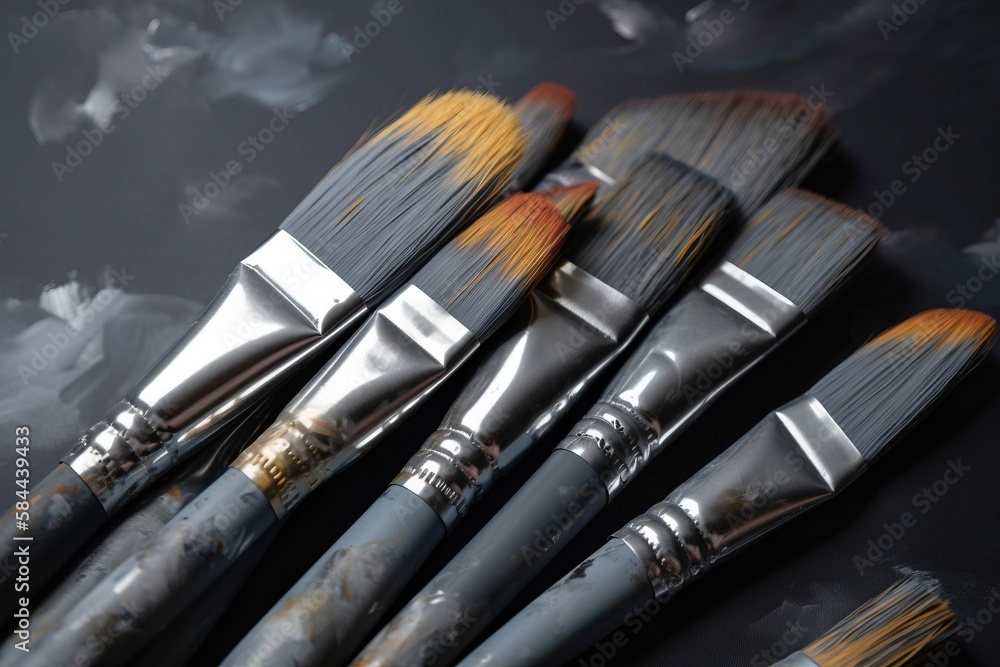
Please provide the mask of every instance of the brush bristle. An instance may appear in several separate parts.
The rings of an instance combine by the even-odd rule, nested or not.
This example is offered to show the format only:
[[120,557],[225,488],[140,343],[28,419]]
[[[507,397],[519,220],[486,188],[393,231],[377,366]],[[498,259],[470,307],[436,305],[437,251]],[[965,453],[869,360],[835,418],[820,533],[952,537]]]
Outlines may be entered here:
[[534,87],[514,104],[513,108],[527,136],[524,156],[513,177],[514,189],[520,189],[533,180],[549,157],[561,138],[575,110],[577,101],[576,95],[568,88],[552,83],[543,83]]
[[916,315],[888,330],[861,348],[836,367],[808,392],[822,404],[868,462],[874,459],[983,358],[994,338],[996,323],[994,319],[980,312],[956,309],[937,309]]
[[548,189],[536,193],[554,205],[568,224],[574,225],[589,213],[591,204],[600,185],[597,181],[589,181],[573,185]]
[[505,187],[523,155],[525,136],[512,110],[490,95],[461,91],[425,98],[391,124],[358,145],[322,179],[281,225],[351,286],[366,303],[376,302],[404,282],[442,242],[484,207]]
[[802,652],[821,667],[901,667],[926,654],[927,650],[953,634],[956,628],[956,618],[948,605],[940,596],[940,588],[936,581],[921,577],[912,577],[896,584],[855,611]]
[[558,254],[569,228],[557,209],[542,197],[534,194],[518,194],[497,205],[472,224],[439,252],[414,276],[413,283],[443,307],[482,341],[507,319],[525,296],[550,269]]
[[793,302],[809,317],[814,315],[875,247],[883,233],[881,225],[864,213],[800,190],[788,190],[775,196],[756,213],[733,243],[726,258]]
[[655,313],[670,297],[717,236],[732,209],[732,199],[729,193],[712,179],[665,156],[646,156],[639,161],[593,210],[588,223],[580,226],[580,238],[567,253],[567,258],[579,267],[636,302],[648,313]]
[[742,210],[753,211],[772,194],[801,180],[833,142],[828,112],[821,107],[814,107],[797,95],[755,91],[727,91],[698,93],[627,102],[616,107],[587,134],[575,157],[602,170],[613,178],[619,178],[636,157],[649,152],[664,153],[716,179],[734,193]]

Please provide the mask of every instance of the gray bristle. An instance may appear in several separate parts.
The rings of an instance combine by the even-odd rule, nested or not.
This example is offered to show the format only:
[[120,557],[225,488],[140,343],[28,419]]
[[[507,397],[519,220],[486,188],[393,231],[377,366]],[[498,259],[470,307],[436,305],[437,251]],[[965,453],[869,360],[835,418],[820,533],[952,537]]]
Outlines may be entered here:
[[655,99],[634,100],[620,105],[607,114],[586,136],[574,156],[618,179],[633,160],[645,153],[664,153],[716,179],[734,193],[741,210],[753,211],[775,192],[799,182],[832,144],[834,137],[829,125],[829,113],[820,106],[812,106],[803,98],[790,94],[754,91],[725,91],[687,94]]
[[929,649],[955,634],[957,625],[954,613],[941,596],[940,586],[936,580],[922,575],[914,575],[894,585],[875,598],[867,602],[803,650],[803,654],[821,666],[849,665],[853,667],[902,667],[916,664],[913,659],[925,657]]
[[488,95],[461,91],[423,100],[395,122],[362,143],[334,167],[280,225],[345,280],[366,303],[375,303],[402,284],[438,246],[491,201],[508,182],[523,153],[524,136],[511,109]]
[[993,318],[975,311],[952,309],[938,309],[919,314],[886,331],[846,359],[816,384],[809,393],[823,405],[865,458],[869,462],[909,427],[960,379],[979,362],[988,350],[994,337],[996,324]]
[[527,142],[524,153],[524,157],[516,170],[512,180],[512,189],[521,189],[536,177],[562,136],[576,108],[576,95],[568,88],[552,83],[543,83],[534,87],[514,104],[513,108],[527,136]]
[[649,313],[658,311],[687,276],[717,236],[732,210],[732,196],[714,180],[665,156],[647,156],[639,160],[617,185],[593,208],[590,219],[579,227],[566,257],[574,264],[633,300]]
[[514,311],[526,295],[549,270],[558,255],[569,227],[555,207],[541,196],[521,193],[501,202],[472,224],[436,254],[415,275],[412,282],[456,318],[481,341],[494,332]]
[[809,318],[819,311],[832,293],[836,291],[877,244],[883,233],[881,225],[873,219],[861,212],[804,191],[794,189],[777,194],[756,213],[730,247],[726,258],[793,302]]

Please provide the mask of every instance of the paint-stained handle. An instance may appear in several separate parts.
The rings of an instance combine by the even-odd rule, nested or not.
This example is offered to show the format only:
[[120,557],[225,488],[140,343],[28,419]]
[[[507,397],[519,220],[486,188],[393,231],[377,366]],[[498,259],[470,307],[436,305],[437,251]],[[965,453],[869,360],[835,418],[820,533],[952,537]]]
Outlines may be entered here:
[[607,503],[606,487],[597,474],[583,459],[566,450],[556,450],[518,492],[495,516],[367,646],[353,664],[384,667],[402,665],[448,665],[454,663],[507,604]]
[[45,667],[86,664],[92,667],[131,664],[130,659],[163,628],[221,576],[247,548],[262,536],[277,520],[267,497],[240,471],[229,469],[132,556],[115,569],[68,612],[61,629],[32,649],[21,662],[22,667]]
[[[622,540],[612,539],[526,607],[481,644],[460,663],[458,667],[526,667],[565,664],[592,643],[605,637],[620,626],[641,615],[648,604],[656,601],[643,564]],[[608,640],[612,646],[622,645],[617,635]]]
[[421,499],[402,487],[390,486],[359,520],[311,567],[237,646],[225,660],[222,667],[306,667],[316,665],[341,665],[347,662],[430,553],[445,536],[445,527],[439,516]]
[[0,587],[4,591],[0,599],[0,615],[6,620],[20,606],[21,597],[31,601],[71,558],[107,521],[107,516],[99,501],[86,484],[74,470],[65,464],[61,464],[39,483],[28,483],[26,498],[19,498],[11,509],[0,520]]

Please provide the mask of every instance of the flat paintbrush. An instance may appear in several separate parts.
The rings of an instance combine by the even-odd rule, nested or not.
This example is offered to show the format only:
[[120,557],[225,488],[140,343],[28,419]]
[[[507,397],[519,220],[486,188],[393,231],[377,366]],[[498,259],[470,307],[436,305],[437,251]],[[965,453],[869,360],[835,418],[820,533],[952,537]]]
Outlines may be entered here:
[[724,261],[701,281],[701,285],[679,299],[642,341],[599,400],[535,473],[483,529],[401,610],[362,652],[358,664],[386,666],[404,664],[446,665],[454,662],[527,582],[595,515],[689,424],[714,398],[814,315],[876,245],[880,227],[861,213],[797,190],[778,194],[733,242]]
[[[515,616],[468,656],[460,665],[524,667],[561,664],[621,624],[628,611],[654,600],[665,602],[712,569],[780,525],[840,493],[890,447],[984,356],[994,337],[996,321],[982,313],[962,310],[933,310],[914,316],[880,335],[837,366],[805,394],[774,411],[728,449],[657,504],[616,532],[609,542]],[[814,655],[829,655],[836,647],[822,646]],[[794,554],[778,552],[773,555],[778,562]],[[852,659],[827,665],[865,664]],[[793,662],[796,667],[813,664],[804,658]],[[887,661],[878,660],[867,664],[887,665]]]
[[[348,661],[431,551],[503,474],[540,441],[674,293],[730,217],[731,197],[714,181],[668,158],[650,156],[640,161],[571,235],[568,255],[531,294],[531,308],[510,324],[512,330],[481,363],[439,426],[407,464],[386,492],[314,565],[235,648],[224,664],[228,667],[343,664]],[[566,214],[575,212],[594,187],[577,185],[550,194]]]
[[[0,521],[0,563],[14,563],[14,549],[29,549],[31,560],[31,593],[35,593],[112,516],[166,472],[200,448],[206,439],[305,361],[323,350],[410,277],[436,248],[503,190],[523,154],[524,135],[512,110],[484,93],[455,92],[424,100],[358,146],[326,175],[281,225],[278,232],[242,261],[204,315],[100,423],[90,429],[58,468],[44,479],[37,470],[29,487],[20,489],[21,500]],[[6,568],[1,568],[0,585],[13,587]],[[0,613],[10,609],[15,596],[3,596]]]
[[438,252],[413,278],[374,313],[230,468],[151,539],[104,579],[67,613],[61,629],[32,650],[22,664],[49,667],[60,664],[116,665],[125,663],[152,635],[179,614],[188,603],[208,588],[249,546],[321,484],[371,448],[436,389],[504,322],[552,265],[568,227],[554,207],[538,195],[516,195],[493,208]]
[[957,631],[956,617],[950,607],[940,596],[940,587],[936,581],[923,576],[912,576],[897,583],[853,612],[806,648],[773,664],[778,667],[904,667],[925,656],[929,650],[945,641]]
[[513,104],[513,109],[526,136],[524,156],[511,179],[509,190],[514,191],[524,190],[527,184],[535,179],[562,137],[576,107],[576,95],[568,88],[552,83],[546,82],[535,86]]
[[660,98],[631,100],[617,106],[592,127],[568,161],[544,179],[540,187],[551,187],[581,180],[597,180],[612,184],[634,160],[648,153],[662,153],[691,166],[714,178],[733,193],[741,210],[749,216],[770,196],[785,187],[797,184],[833,143],[829,111],[796,95],[759,91],[721,91],[682,94]]

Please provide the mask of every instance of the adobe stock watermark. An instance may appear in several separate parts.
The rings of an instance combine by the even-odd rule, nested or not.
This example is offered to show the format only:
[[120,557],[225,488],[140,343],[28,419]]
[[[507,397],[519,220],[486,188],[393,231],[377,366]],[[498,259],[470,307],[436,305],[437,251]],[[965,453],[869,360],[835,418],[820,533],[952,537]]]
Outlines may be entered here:
[[888,19],[882,17],[875,22],[884,41],[888,41],[892,34],[904,27],[911,17],[918,12],[921,7],[926,4],[927,0],[904,0],[898,4],[893,4]]
[[549,9],[544,12],[545,17],[551,30],[556,31],[560,23],[565,22],[569,17],[573,15],[578,7],[584,4],[588,0],[560,0],[555,10]]
[[48,341],[32,349],[29,365],[19,364],[17,370],[22,381],[27,387],[31,378],[36,377],[52,363],[80,334],[82,330],[78,325],[91,322],[114,300],[115,292],[127,286],[136,276],[128,274],[124,266],[119,270],[107,265],[107,270],[110,282],[109,289],[102,289],[92,300],[80,305],[77,322],[67,322],[61,330],[47,334]]
[[772,644],[752,656],[750,662],[751,667],[767,667],[795,652],[802,643],[810,629],[797,622],[786,621],[785,630],[779,639],[775,640]]
[[745,12],[751,4],[751,0],[729,0],[729,4],[736,10],[728,7],[722,9],[712,18],[700,18],[687,27],[688,36],[686,40],[687,44],[683,51],[673,51],[672,56],[675,65],[680,73],[684,72],[685,66],[693,64],[725,31],[726,27],[733,24],[736,20],[739,13]]
[[908,531],[916,526],[920,517],[929,513],[948,493],[972,468],[963,464],[960,458],[953,461],[949,460],[940,478],[920,490],[911,497],[911,505],[914,511],[903,511],[896,520],[883,523],[883,532],[875,538],[868,540],[865,551],[852,557],[852,561],[859,575],[863,576],[865,572],[883,560],[902,540]]
[[117,122],[123,122],[147,97],[156,88],[166,79],[168,73],[160,64],[146,66],[146,72],[141,81],[130,90],[120,95],[111,114],[112,118],[102,125],[86,129],[81,132],[82,138],[73,143],[67,144],[64,161],[52,161],[51,166],[56,179],[60,182],[82,164],[85,158],[92,154],[108,135],[115,131]]
[[902,175],[907,177],[906,182],[902,179],[894,179],[886,190],[872,192],[875,200],[868,205],[865,210],[871,217],[878,219],[902,197],[908,190],[907,182],[915,183],[940,159],[941,155],[949,150],[962,135],[953,130],[951,125],[946,128],[938,127],[934,138],[927,147],[904,162],[900,168]]
[[268,122],[255,133],[248,135],[236,148],[236,157],[227,161],[219,171],[210,170],[205,183],[199,187],[192,187],[189,201],[179,203],[178,209],[185,222],[189,224],[192,220],[209,206],[210,202],[230,186],[234,178],[241,174],[245,166],[253,162],[298,115],[287,110],[287,107],[272,109],[272,115]]
[[[1000,614],[1000,588],[993,587],[984,601],[983,606],[974,613],[958,620],[957,637],[966,645],[971,644]],[[927,654],[925,663],[918,663],[923,667],[945,667],[950,663],[952,658],[959,656],[962,650],[962,645],[955,639],[950,639],[941,646]]]
[[74,0],[38,0],[36,4],[40,11],[27,15],[22,16],[20,28],[17,32],[11,31],[7,32],[7,39],[14,53],[18,54],[21,48],[31,40],[55,18],[65,6],[71,4]]
[[947,302],[959,308],[963,308],[1000,272],[1000,262],[994,253],[991,257],[981,256],[979,266],[976,272],[962,283],[956,284],[953,290],[949,291],[946,297]]
[[780,146],[779,137],[795,130],[817,113],[822,111],[826,102],[834,96],[834,92],[827,89],[825,83],[811,86],[803,102],[777,123],[777,136],[770,136],[760,147],[748,150],[745,158],[735,165],[729,180],[732,188],[741,188],[749,178],[766,166]]
[[[348,63],[371,45],[373,40],[377,39],[391,23],[395,17],[402,13],[405,8],[402,0],[387,0],[383,6],[377,6],[371,9],[369,13],[373,19],[361,25],[356,25],[352,31],[341,41],[341,51]],[[406,0],[411,3],[414,0]]]

